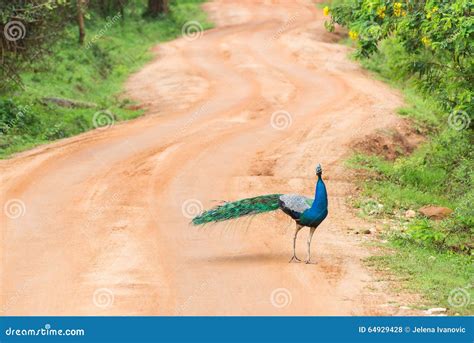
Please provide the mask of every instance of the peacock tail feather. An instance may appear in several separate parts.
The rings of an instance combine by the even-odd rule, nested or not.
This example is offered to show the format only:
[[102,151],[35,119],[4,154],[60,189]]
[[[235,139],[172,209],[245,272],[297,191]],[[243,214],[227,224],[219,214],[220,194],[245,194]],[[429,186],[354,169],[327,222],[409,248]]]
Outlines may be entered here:
[[212,222],[218,222],[241,217],[243,216],[257,214],[272,211],[279,209],[279,199],[282,194],[269,194],[240,200],[223,204],[206,211],[195,217],[191,222],[195,225],[199,225]]

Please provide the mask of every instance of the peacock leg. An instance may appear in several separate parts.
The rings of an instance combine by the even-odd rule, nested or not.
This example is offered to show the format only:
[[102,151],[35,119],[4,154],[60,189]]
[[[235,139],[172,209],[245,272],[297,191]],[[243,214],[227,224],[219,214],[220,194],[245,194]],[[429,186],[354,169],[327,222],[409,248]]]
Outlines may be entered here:
[[292,262],[295,260],[297,261],[301,261],[296,255],[296,241],[298,232],[302,229],[303,226],[296,224],[295,235],[294,233],[293,244],[293,256],[290,260],[289,262],[291,263]]
[[309,233],[307,245],[308,245],[308,257],[306,261],[305,260],[306,264],[308,264],[312,263],[311,260],[311,243],[312,237],[316,229],[315,227],[311,227],[310,229],[310,233]]

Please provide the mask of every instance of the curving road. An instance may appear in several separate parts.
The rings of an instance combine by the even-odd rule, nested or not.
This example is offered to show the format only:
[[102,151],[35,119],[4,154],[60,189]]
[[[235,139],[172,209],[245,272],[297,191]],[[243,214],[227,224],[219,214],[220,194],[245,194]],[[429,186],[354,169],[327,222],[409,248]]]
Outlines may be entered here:
[[[368,315],[397,313],[387,303],[397,299],[378,278],[365,269],[362,259],[371,253],[362,242],[368,238],[351,233],[371,226],[357,218],[346,204],[346,198],[354,192],[350,173],[342,166],[353,141],[378,130],[398,125],[394,109],[401,104],[400,95],[374,79],[346,58],[350,48],[337,44],[339,36],[325,32],[322,12],[310,1],[216,1],[204,5],[217,28],[157,46],[155,59],[128,80],[125,95],[141,103],[147,111],[146,116],[43,146],[0,162],[1,179],[2,229],[1,309],[3,314],[14,315]],[[313,237],[314,265],[290,264],[293,224],[280,213],[216,225],[202,230],[188,225],[191,215],[220,201],[276,192],[287,192],[313,195],[314,169],[318,162],[322,163],[329,192],[330,215]],[[299,236],[298,254],[305,256],[306,232]]]

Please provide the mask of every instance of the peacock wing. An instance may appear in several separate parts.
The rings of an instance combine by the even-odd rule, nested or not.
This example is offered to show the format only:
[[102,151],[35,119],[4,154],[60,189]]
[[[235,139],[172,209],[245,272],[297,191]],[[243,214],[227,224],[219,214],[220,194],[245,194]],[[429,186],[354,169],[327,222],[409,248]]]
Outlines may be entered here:
[[298,219],[304,211],[311,207],[313,200],[307,197],[299,195],[293,194],[285,194],[280,196],[279,201],[280,199],[280,208],[287,214],[294,219]]

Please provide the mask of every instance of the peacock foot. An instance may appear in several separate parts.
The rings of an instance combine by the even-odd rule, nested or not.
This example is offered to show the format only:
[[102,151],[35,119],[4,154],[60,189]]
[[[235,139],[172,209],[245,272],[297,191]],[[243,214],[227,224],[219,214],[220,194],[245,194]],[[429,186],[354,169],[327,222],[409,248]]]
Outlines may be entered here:
[[290,259],[289,263],[290,263],[296,260],[297,262],[301,262],[301,260],[300,259],[295,256],[297,255],[295,255]]
[[317,264],[317,263],[312,261],[309,259],[304,262],[307,264]]

